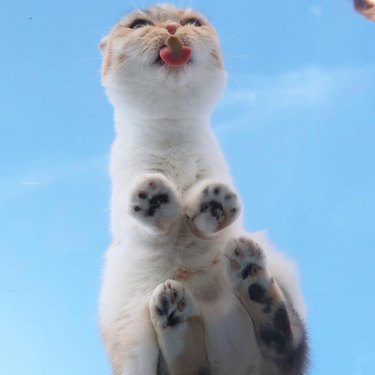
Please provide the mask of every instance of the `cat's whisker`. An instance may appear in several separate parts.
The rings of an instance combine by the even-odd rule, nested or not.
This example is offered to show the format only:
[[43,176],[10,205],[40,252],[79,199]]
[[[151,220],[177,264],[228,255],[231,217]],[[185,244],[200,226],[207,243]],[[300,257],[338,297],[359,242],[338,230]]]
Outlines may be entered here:
[[102,93],[99,98],[97,102],[97,104],[101,103],[105,97],[105,92],[102,92]]
[[128,5],[131,9],[131,11],[135,11],[141,9],[136,3],[137,2],[133,1],[127,0],[127,3]]
[[255,11],[254,11],[247,17],[247,21],[244,23],[242,25],[234,34],[224,37],[220,37],[221,41],[229,41],[233,39],[237,38],[242,35],[244,35],[244,32],[248,29],[252,22],[254,17],[255,17]]
[[249,54],[245,54],[233,52],[224,51],[223,54],[224,57],[232,58],[245,59],[254,60],[258,58],[258,56],[254,54],[254,55]]
[[68,58],[62,60],[66,61],[101,61],[101,57],[99,56],[95,57],[90,57],[74,58]]
[[186,1],[182,0],[180,0],[180,4],[178,4],[179,8],[184,9],[194,9],[194,8],[193,4],[194,0],[189,0],[186,5]]
[[98,71],[97,67],[90,66],[86,65],[80,64],[80,68],[81,67],[88,71],[96,73]]
[[93,84],[96,80],[96,82],[100,81],[99,75],[97,74],[90,78],[80,81],[79,81],[68,83],[62,86],[62,87],[66,88],[70,88],[79,86],[84,85],[88,83]]

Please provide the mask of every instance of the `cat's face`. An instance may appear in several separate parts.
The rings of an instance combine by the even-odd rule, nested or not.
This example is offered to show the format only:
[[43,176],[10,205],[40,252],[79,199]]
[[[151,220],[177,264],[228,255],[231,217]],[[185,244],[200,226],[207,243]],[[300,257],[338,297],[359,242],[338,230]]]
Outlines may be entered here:
[[[211,111],[225,84],[225,74],[218,41],[215,31],[205,18],[199,13],[189,10],[179,10],[172,6],[166,5],[159,5],[146,10],[137,11],[127,16],[115,26],[109,35],[103,39],[100,45],[103,55],[102,74],[102,81],[107,90],[108,96],[116,108],[122,105],[129,109],[152,115],[171,116],[170,112],[186,114],[194,110],[202,113]],[[171,35],[174,43],[183,51],[183,57],[172,60],[165,56],[166,46],[172,45],[170,41]]]

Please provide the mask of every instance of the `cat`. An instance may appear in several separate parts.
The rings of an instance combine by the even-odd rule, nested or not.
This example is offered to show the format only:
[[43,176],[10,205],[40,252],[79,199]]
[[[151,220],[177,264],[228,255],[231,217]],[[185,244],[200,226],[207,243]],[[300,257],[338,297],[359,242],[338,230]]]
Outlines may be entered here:
[[354,6],[357,11],[369,19],[373,21],[375,21],[375,0],[354,0]]
[[157,5],[145,10],[135,11],[120,21],[99,44],[103,56],[102,82],[114,110],[116,136],[111,153],[110,171],[112,180],[111,213],[112,243],[106,253],[99,307],[99,318],[102,337],[115,375],[193,375],[202,374],[271,375],[302,375],[306,372],[308,349],[304,308],[294,264],[272,248],[263,235],[244,233],[241,216],[242,206],[217,141],[210,127],[210,116],[226,85],[226,75],[216,32],[203,15],[193,10],[180,10],[171,5]]

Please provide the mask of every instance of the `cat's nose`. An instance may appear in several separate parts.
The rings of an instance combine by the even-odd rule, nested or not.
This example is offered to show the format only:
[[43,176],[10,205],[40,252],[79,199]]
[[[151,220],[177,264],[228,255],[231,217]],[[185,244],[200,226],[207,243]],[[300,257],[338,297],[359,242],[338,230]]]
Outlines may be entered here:
[[170,24],[166,26],[166,28],[170,34],[174,35],[176,33],[177,29],[177,25],[173,24]]

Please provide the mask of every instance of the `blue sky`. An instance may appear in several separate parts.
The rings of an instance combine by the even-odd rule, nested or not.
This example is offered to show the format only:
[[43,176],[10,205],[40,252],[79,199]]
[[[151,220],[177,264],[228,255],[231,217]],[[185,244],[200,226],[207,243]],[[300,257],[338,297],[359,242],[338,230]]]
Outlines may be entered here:
[[[227,92],[214,115],[214,129],[219,138],[245,205],[246,226],[250,230],[267,229],[273,242],[298,262],[307,307],[313,362],[312,375],[367,375],[375,373],[375,323],[374,319],[375,203],[375,32],[374,25],[354,13],[349,0],[260,2],[256,1],[214,2],[196,0],[190,3],[209,17],[219,33],[229,77]],[[100,56],[95,45],[116,21],[129,10],[151,4],[145,1],[105,1],[53,2],[42,0],[4,0],[0,17],[0,42],[2,53],[0,75],[0,228],[0,373],[6,375],[111,374],[97,331],[96,307],[104,251],[110,240],[108,228],[108,204],[110,185],[107,170],[109,148],[114,136],[111,109],[99,84]],[[179,1],[175,5],[186,6],[189,2]]]

